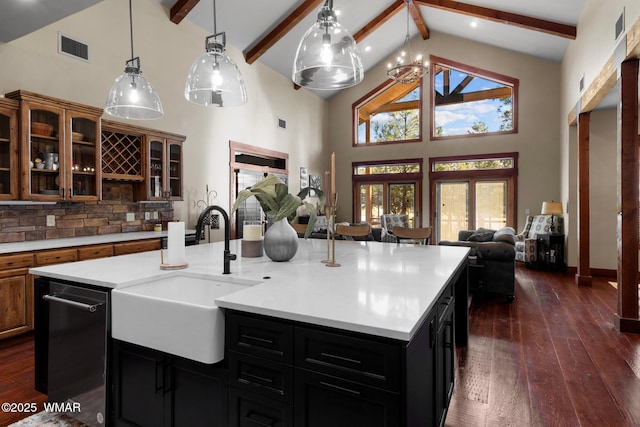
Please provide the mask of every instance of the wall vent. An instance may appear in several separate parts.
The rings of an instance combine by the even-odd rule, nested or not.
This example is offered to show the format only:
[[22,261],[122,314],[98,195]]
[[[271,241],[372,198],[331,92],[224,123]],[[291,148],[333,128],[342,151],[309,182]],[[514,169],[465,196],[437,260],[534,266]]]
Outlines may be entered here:
[[585,83],[585,79],[584,75],[580,78],[579,83],[579,92],[581,93],[584,89]]
[[286,130],[286,121],[284,119],[278,118],[278,128],[285,130]]
[[614,40],[618,40],[620,36],[621,36],[625,29],[625,11],[623,7],[623,10],[621,14],[615,24],[615,36]]
[[86,44],[77,40],[71,38],[61,33],[58,33],[58,52],[61,54],[67,55],[84,61],[89,62],[89,46]]

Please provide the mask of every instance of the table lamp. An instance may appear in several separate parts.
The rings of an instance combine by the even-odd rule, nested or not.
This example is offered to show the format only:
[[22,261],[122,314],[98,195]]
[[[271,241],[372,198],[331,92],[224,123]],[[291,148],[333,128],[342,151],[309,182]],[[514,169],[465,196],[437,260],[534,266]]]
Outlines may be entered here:
[[561,202],[549,201],[551,202],[543,202],[541,213],[543,215],[552,215],[551,233],[556,233],[556,229],[555,216],[559,216],[563,215],[563,210]]

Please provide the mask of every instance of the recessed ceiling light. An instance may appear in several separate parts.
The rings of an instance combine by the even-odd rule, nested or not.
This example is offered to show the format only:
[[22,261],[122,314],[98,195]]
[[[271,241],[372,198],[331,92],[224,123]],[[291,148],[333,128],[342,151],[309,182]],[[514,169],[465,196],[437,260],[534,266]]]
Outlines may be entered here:
[[471,21],[470,25],[472,28],[476,28],[478,26],[478,22],[476,21]]
[[368,52],[373,48],[369,45],[364,48],[365,52]]
[[334,9],[334,14],[335,12],[336,16],[340,16],[341,14],[341,10],[337,9]]

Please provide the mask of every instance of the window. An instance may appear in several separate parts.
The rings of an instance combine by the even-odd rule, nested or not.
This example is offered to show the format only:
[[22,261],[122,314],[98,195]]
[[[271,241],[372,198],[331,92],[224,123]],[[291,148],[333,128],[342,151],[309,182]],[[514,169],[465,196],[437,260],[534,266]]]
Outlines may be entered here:
[[518,153],[501,153],[501,154],[458,157],[436,158],[430,159],[431,209],[435,219],[430,223],[434,226],[436,241],[448,240],[455,241],[460,230],[471,230],[481,227],[495,230],[507,226],[515,227],[517,175],[517,165]]
[[354,129],[353,146],[363,146],[402,142],[415,142],[421,140],[422,118],[422,80],[409,84],[402,84],[388,80],[370,93],[353,104]]
[[353,163],[353,185],[354,196],[353,217],[355,222],[367,222],[374,227],[380,227],[380,216],[386,213],[407,214],[409,218],[410,226],[420,226],[419,209],[421,205],[422,159],[400,160],[363,163],[359,162]]
[[431,139],[440,139],[464,136],[476,136],[484,134],[517,133],[517,97],[519,80],[513,78],[441,58],[432,56],[430,62],[431,84],[431,107],[430,111],[432,127],[430,133]]

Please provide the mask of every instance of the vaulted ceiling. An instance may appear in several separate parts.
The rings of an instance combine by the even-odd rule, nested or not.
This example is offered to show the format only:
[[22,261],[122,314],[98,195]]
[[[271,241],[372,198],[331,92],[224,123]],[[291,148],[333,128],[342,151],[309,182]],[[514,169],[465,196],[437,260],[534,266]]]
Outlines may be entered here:
[[[338,21],[351,32],[359,46],[366,71],[393,56],[402,46],[406,32],[406,6],[410,13],[410,36],[429,40],[431,30],[445,33],[560,62],[570,41],[576,37],[578,21],[586,0],[468,0],[461,2],[450,0],[334,0],[334,9],[340,11]],[[324,4],[324,0],[278,0],[243,2],[228,0],[217,0],[217,31],[226,31],[228,43],[241,50],[247,63],[260,61],[289,78],[298,43],[307,29],[315,22],[319,8]],[[156,0],[169,9],[169,18],[178,25],[185,18],[213,33],[213,0]],[[333,95],[334,91],[314,91],[320,96],[327,98]]]
[[[560,62],[570,41],[575,38],[580,15],[587,0],[466,0],[462,2],[450,0],[334,0],[334,9],[340,12],[338,19],[354,36],[361,51],[365,72],[390,58],[403,44],[406,31],[406,6],[410,13],[410,36],[428,40],[432,31],[448,34]],[[307,29],[315,22],[319,8],[324,4],[324,0],[217,0],[217,31],[226,31],[227,43],[243,52],[244,60],[249,64],[259,61],[290,78],[292,64],[299,41]],[[7,42],[95,4],[103,0],[2,0],[0,7],[0,42]],[[178,25],[186,18],[213,34],[213,0],[155,0],[168,9],[166,17]],[[315,91],[320,96],[327,99],[336,92],[330,91]]]

